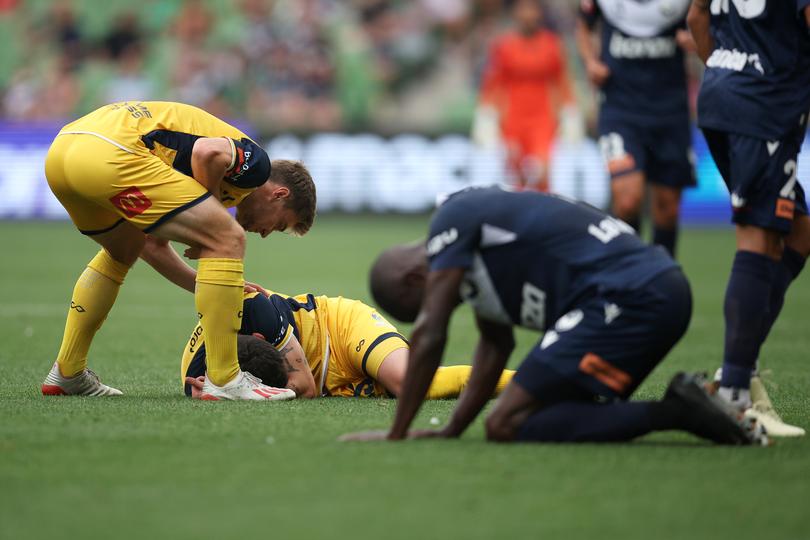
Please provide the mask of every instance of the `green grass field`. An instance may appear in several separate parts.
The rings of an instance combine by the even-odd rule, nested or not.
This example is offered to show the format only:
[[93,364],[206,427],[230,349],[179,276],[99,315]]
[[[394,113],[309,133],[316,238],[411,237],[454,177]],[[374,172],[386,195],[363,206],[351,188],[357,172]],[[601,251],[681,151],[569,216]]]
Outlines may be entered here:
[[[782,440],[772,448],[717,448],[680,433],[661,433],[624,445],[496,445],[484,443],[480,419],[461,440],[339,444],[335,438],[346,431],[387,427],[396,404],[390,400],[329,399],[271,404],[194,402],[181,396],[178,356],[196,320],[192,296],[166,283],[142,262],[131,271],[114,309],[91,349],[90,366],[127,395],[119,399],[43,398],[38,389],[58,350],[70,289],[96,247],[64,223],[0,223],[5,253],[0,276],[0,538],[288,538],[584,538],[810,539],[810,439]],[[365,276],[371,260],[384,246],[424,235],[426,217],[323,217],[302,240],[279,236],[249,241],[246,277],[279,291],[343,295],[369,301]],[[638,392],[637,398],[659,397],[669,377],[678,370],[714,370],[722,354],[722,299],[733,250],[733,235],[725,231],[687,231],[682,238],[681,259],[694,287],[695,312],[689,333]],[[774,369],[771,396],[787,421],[810,428],[810,323],[810,281],[805,274],[794,286],[763,355],[765,367]],[[454,318],[446,363],[466,363],[477,337],[466,307]],[[427,428],[430,417],[448,418],[453,401],[427,403],[416,423]],[[522,332],[511,365],[515,366],[538,336]]]

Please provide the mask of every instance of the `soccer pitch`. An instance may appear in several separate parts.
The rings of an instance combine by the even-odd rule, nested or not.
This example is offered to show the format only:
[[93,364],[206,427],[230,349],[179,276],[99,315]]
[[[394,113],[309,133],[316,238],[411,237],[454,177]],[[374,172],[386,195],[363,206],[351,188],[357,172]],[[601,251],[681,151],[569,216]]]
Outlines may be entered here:
[[[680,433],[662,433],[623,445],[498,445],[485,443],[480,418],[460,441],[419,441],[399,443],[338,443],[335,438],[346,431],[388,427],[396,401],[338,398],[265,404],[196,402],[181,396],[179,356],[196,320],[192,296],[165,281],[141,261],[129,274],[116,304],[91,348],[90,367],[127,395],[118,399],[42,398],[38,388],[56,356],[72,284],[98,248],[65,223],[0,223],[5,249],[0,280],[0,539],[63,538],[209,538],[213,537],[430,539],[437,538],[673,538],[810,539],[810,438],[778,440],[772,448],[717,448]],[[384,246],[421,237],[427,230],[427,217],[323,216],[304,239],[278,235],[249,241],[245,277],[280,292],[340,295],[369,301],[366,283],[370,261]],[[659,398],[668,379],[678,370],[713,370],[721,359],[723,336],[722,301],[733,252],[733,234],[726,230],[687,230],[680,240],[680,257],[693,286],[695,309],[689,333],[637,393],[636,398]],[[805,273],[790,289],[784,311],[763,351],[764,368],[773,369],[771,397],[787,422],[810,428],[810,280]],[[462,308],[453,320],[445,363],[468,363],[477,337],[468,308]],[[425,428],[433,416],[444,422],[455,401],[426,403],[416,425]],[[522,331],[510,365],[515,367],[538,335]]]

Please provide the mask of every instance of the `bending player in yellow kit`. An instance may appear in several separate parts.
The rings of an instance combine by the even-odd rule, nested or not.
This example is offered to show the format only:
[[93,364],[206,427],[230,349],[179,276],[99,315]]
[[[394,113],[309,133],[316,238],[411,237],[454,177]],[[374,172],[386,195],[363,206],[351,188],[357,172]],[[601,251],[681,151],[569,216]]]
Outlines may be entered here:
[[[266,236],[276,230],[306,234],[315,217],[315,187],[305,167],[297,162],[278,160],[271,162],[264,150],[238,129],[195,107],[172,102],[124,102],[105,106],[63,127],[52,144],[44,166],[49,185],[79,230],[103,246],[76,283],[57,360],[42,386],[43,395],[118,395],[122,392],[101,383],[96,375],[87,368],[87,354],[94,335],[104,321],[131,266],[140,256],[169,280],[194,293],[200,324],[206,329],[209,357],[204,393],[215,399],[288,399],[295,396],[288,390],[271,389],[239,369],[236,348],[244,288],[243,263],[246,230]],[[168,245],[170,239],[189,245],[186,256],[200,259],[196,273]],[[225,208],[236,206],[236,222]]]
[[[239,353],[239,364],[266,383],[293,389],[299,397],[311,398],[321,396],[368,397],[394,397],[398,395],[407,369],[409,346],[404,337],[374,309],[357,300],[308,294],[293,297],[272,293],[268,297],[257,293],[247,293],[244,301]],[[202,389],[207,356],[204,329],[198,324],[184,350],[181,365],[181,376],[185,382],[185,394],[207,399]],[[428,399],[457,398],[470,377],[471,365],[439,367],[428,392]],[[496,393],[503,389],[515,372],[506,369],[498,382]]]

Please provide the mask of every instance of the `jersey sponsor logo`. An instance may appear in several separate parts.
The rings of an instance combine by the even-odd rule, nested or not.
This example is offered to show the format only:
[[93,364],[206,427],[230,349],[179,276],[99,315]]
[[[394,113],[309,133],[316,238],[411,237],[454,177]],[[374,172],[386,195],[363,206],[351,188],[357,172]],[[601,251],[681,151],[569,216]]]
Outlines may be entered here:
[[657,59],[674,57],[677,51],[677,45],[674,37],[667,37],[663,36],[646,38],[640,37],[630,37],[624,36],[617,32],[613,32],[609,44],[609,52],[612,57],[618,59]]
[[455,242],[458,238],[458,231],[455,227],[448,230],[440,232],[429,240],[427,244],[427,248],[428,256],[433,256],[439,253],[446,247]]
[[754,53],[750,54],[736,49],[728,50],[729,49],[718,48],[713,51],[706,63],[708,68],[726,69],[738,72],[742,72],[749,64],[763,76],[765,72],[758,54]]
[[128,218],[132,218],[143,213],[153,205],[152,201],[136,187],[131,187],[117,194],[109,199],[112,204],[123,212]]

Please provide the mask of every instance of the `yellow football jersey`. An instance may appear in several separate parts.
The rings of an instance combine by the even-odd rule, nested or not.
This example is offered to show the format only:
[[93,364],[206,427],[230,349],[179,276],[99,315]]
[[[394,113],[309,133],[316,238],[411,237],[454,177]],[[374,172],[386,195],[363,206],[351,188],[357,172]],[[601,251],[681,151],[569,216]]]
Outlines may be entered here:
[[171,167],[188,176],[192,176],[191,165],[191,151],[196,140],[202,137],[223,137],[228,139],[232,146],[234,160],[222,185],[220,200],[227,207],[235,206],[257,187],[267,180],[270,170],[269,159],[263,149],[238,129],[197,107],[175,102],[157,102],[143,101],[116,103],[104,106],[68,124],[60,131],[59,135],[76,134],[93,135],[135,156],[155,156]]

